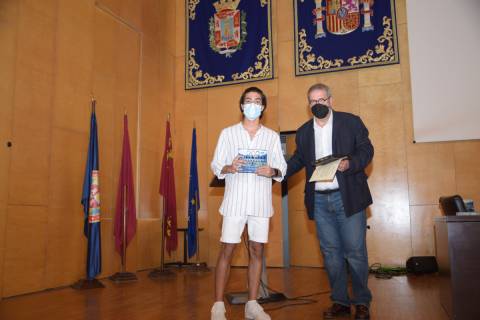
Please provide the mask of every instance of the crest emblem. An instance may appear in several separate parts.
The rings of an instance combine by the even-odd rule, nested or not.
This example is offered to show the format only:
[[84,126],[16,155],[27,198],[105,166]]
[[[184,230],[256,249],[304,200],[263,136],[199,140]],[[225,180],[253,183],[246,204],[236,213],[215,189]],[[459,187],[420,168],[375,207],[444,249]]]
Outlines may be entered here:
[[237,9],[237,8],[241,0],[220,0],[212,4],[216,10],[214,17],[210,18],[209,25],[210,32],[209,39],[211,49],[219,54],[223,54],[227,57],[231,57],[232,54],[238,50],[241,50],[242,45],[245,41],[247,33],[246,30],[246,13]]
[[[356,30],[360,25],[360,19],[363,14],[363,23],[362,32],[374,30],[374,28],[371,22],[371,16],[373,12],[371,9],[374,0],[326,0],[326,7],[323,7],[323,0],[315,0],[316,8],[312,11],[315,17],[314,22],[317,26],[317,31],[314,38],[321,38],[327,36],[324,30],[323,21],[326,20],[326,27],[329,32],[335,35],[346,35]],[[360,8],[360,4],[363,4],[363,9]],[[323,15],[323,11],[325,11],[325,16]]]
[[342,35],[350,33],[354,31],[359,27],[360,23],[360,15],[359,0],[327,0],[326,17],[326,21],[327,29],[330,33],[338,35]]

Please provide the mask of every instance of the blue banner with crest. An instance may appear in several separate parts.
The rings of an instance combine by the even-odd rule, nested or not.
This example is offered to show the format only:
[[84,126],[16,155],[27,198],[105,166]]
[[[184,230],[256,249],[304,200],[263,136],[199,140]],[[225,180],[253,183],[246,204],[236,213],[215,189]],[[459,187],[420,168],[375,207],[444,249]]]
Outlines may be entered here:
[[186,0],[186,23],[185,86],[186,90],[269,79],[273,79],[273,59],[271,29],[271,0]]
[[399,63],[399,56],[397,38],[394,0],[294,0],[295,24],[295,68],[297,76],[319,73],[337,71]]

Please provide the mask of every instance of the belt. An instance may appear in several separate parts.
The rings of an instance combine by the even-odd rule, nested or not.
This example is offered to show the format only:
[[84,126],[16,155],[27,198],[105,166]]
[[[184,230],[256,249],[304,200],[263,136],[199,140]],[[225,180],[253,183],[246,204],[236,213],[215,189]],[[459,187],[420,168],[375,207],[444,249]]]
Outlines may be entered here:
[[315,193],[322,194],[329,194],[339,191],[338,187],[337,189],[333,189],[319,190],[315,190]]

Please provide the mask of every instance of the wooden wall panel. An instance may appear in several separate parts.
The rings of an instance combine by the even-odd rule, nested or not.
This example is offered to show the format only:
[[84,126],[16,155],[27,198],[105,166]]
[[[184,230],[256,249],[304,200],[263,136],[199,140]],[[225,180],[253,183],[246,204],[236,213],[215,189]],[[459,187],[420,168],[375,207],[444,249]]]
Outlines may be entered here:
[[9,206],[7,216],[6,245],[3,269],[4,267],[3,281],[4,285],[3,296],[11,296],[38,290],[45,288],[45,280],[44,276],[46,261],[47,231],[48,213],[46,207],[36,206]]
[[94,28],[94,9],[87,1],[58,1],[58,14],[56,30],[56,52],[55,87],[52,122],[53,126],[85,133],[89,131],[90,102],[92,91],[92,65],[94,46],[93,38]]
[[[50,190],[48,213],[48,232],[46,268],[45,273],[46,281],[45,285],[50,288],[71,284],[85,275],[86,239],[83,234],[83,208],[80,203],[84,175],[86,156],[86,151],[88,147],[88,134],[54,128],[52,132],[52,153],[50,163],[51,169],[55,174],[51,175],[49,180]],[[102,181],[100,179],[101,201],[103,188]],[[82,121],[87,125],[88,116]]]
[[[397,66],[392,67],[379,68],[381,75],[377,78],[378,84],[371,79],[365,82],[372,86],[360,87],[360,114],[365,124],[370,131],[370,138],[375,149],[375,154],[372,163],[366,171],[370,174],[369,183],[374,202],[370,209],[368,223],[371,227],[368,233],[369,256],[372,262],[395,263],[402,264],[411,253],[410,243],[410,222],[408,202],[408,187],[404,139],[403,110],[403,102],[402,97],[399,93],[401,89],[401,85],[395,82],[399,79],[395,76],[391,77],[394,84],[385,85],[382,73],[388,75],[400,73]],[[385,234],[388,229],[388,238]]]
[[313,81],[311,77],[294,77],[294,54],[293,49],[294,45],[294,41],[286,41],[284,42],[279,42],[278,47],[279,52],[281,52],[278,57],[278,71],[280,75],[278,79],[279,93],[279,125],[282,131],[296,130],[299,126],[309,119],[310,115],[307,103],[306,93]]
[[139,188],[140,189],[139,196],[139,201],[138,205],[139,209],[137,216],[139,219],[156,218],[160,218],[162,213],[162,199],[159,193],[159,186],[162,158],[160,153],[142,147],[140,158],[140,176],[141,176]]
[[137,241],[138,248],[138,252],[137,269],[140,270],[159,267],[160,263],[160,257],[161,253],[159,244],[161,240],[161,219],[139,219],[137,225],[138,243]]
[[12,137],[13,143],[9,184],[9,202],[16,204],[47,205],[48,190],[45,186],[50,171],[48,166],[51,110],[51,106],[53,90],[53,79],[55,52],[55,29],[56,1],[45,1],[42,5],[32,1],[20,3],[18,25],[15,90],[14,111],[12,127],[13,132]]
[[454,143],[442,143],[428,144],[416,144],[408,146],[407,153],[408,164],[409,196],[411,205],[425,205],[438,203],[438,198],[443,195],[450,195],[455,194],[456,190],[455,173],[455,166]]
[[105,11],[109,11],[118,16],[122,20],[127,23],[136,28],[139,29],[141,24],[142,11],[142,7],[141,3],[139,4],[140,1],[136,0],[96,0],[95,3],[96,6],[103,9]]
[[434,218],[440,215],[438,205],[423,205],[419,206],[411,206],[411,219],[412,241],[412,256],[430,256],[435,255],[434,238]]
[[[361,101],[360,97],[364,89],[361,87],[366,85],[367,83],[362,81],[361,71],[357,70],[349,70],[351,71],[328,73],[316,78],[318,82],[324,82],[328,84],[332,90],[333,94],[333,98],[332,102],[335,110],[340,111],[353,113],[358,115],[360,112]],[[306,106],[307,104],[306,90],[304,90],[302,95],[300,96],[302,104]],[[311,79],[309,86],[313,84],[313,79]],[[311,116],[310,110],[309,112],[309,116]]]
[[4,296],[3,292],[3,288],[4,268],[4,263],[5,253],[6,249],[3,247],[1,248],[0,249],[0,301],[1,301],[3,296]]
[[313,220],[309,220],[305,209],[301,210],[289,210],[289,230],[290,252],[290,264],[293,266],[323,266],[323,259],[320,250],[319,242],[317,238],[315,222]]
[[[136,175],[137,118],[138,108],[138,94],[140,41],[138,33],[127,26],[119,22],[107,13],[96,8],[95,17],[95,30],[99,30],[95,34],[95,55],[94,62],[93,91],[97,100],[97,117],[99,129],[99,137],[101,164],[101,177],[106,191],[103,196],[104,212],[103,216],[111,218],[115,209],[116,193],[121,159],[123,132],[123,116],[126,112],[128,116],[130,143],[132,154],[132,166],[134,170],[134,182]],[[102,169],[102,162],[105,164]]]
[[19,5],[17,1],[10,0],[0,2],[0,43],[2,43],[2,50],[0,50],[0,98],[4,105],[0,109],[0,181],[3,181],[0,185],[0,301],[2,296],[3,286],[3,265],[5,249],[5,237],[7,210],[8,189],[9,183],[8,183],[11,149],[7,147],[7,141],[11,140],[12,120],[14,97],[14,87],[16,75],[15,69],[16,63],[16,48],[17,28]]
[[465,199],[470,199],[474,200],[475,208],[477,212],[480,211],[480,169],[478,165],[478,161],[480,154],[480,141],[467,141],[463,142],[457,142],[454,144],[455,160],[455,166],[456,192],[461,195]]
[[[222,223],[222,217],[218,210],[220,206],[223,199],[223,188],[215,187],[217,188],[209,188],[208,199],[208,228],[206,231],[209,239],[208,248],[209,255],[208,260],[209,265],[215,266],[218,257],[220,246],[220,242]],[[213,175],[209,176],[213,178]]]

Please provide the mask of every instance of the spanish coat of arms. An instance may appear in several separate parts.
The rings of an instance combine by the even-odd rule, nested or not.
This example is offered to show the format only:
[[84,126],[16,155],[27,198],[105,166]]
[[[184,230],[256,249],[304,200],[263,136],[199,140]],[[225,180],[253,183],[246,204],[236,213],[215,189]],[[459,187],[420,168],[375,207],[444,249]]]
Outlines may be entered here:
[[295,15],[296,75],[302,75],[352,69],[362,67],[367,67],[399,63],[399,58],[395,17],[395,0],[376,1],[372,0],[295,0]]

